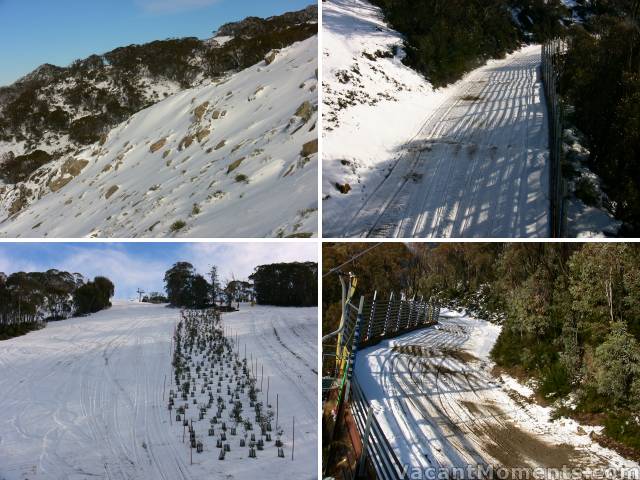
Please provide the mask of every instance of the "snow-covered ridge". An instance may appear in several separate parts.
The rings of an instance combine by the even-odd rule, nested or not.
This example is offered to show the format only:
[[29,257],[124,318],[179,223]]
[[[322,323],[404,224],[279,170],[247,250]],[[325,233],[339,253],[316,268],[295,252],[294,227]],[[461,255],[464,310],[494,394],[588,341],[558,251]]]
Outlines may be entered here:
[[274,57],[222,80],[182,91],[134,115],[127,121],[113,129],[104,140],[45,166],[34,173],[26,183],[5,187],[5,193],[0,195],[0,236],[97,237],[153,237],[174,235],[196,237],[267,237],[292,235],[307,236],[317,233],[317,36],[280,50]]

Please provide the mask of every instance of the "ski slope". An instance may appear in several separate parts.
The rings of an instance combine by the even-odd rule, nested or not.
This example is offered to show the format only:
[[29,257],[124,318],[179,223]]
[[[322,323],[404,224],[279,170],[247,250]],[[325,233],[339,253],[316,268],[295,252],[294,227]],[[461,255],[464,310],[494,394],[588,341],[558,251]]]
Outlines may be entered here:
[[589,436],[591,431],[600,432],[597,427],[580,426],[575,421],[564,418],[552,421],[550,409],[536,404],[531,390],[505,375],[497,378],[490,373],[493,367],[488,355],[499,334],[500,327],[462,314],[444,310],[439,324],[434,327],[418,330],[360,351],[356,358],[355,375],[374,411],[375,416],[402,464],[412,468],[444,470],[479,465],[483,468],[559,468],[565,466],[585,472],[587,468],[611,468],[618,473],[628,468],[638,468],[637,464],[623,459],[617,454],[596,444]]
[[[385,25],[380,10],[363,0],[328,0],[323,10],[326,64],[323,80],[328,121],[324,129],[323,180],[323,231],[326,237],[545,237],[549,235],[548,138],[545,107],[539,72],[540,46],[525,47],[502,60],[493,60],[447,88],[434,91],[430,84],[403,64],[402,37]],[[339,192],[336,186],[348,184],[349,193]],[[382,55],[395,49],[396,55],[392,58]]]
[[[217,450],[206,449],[202,454],[193,454],[194,465],[190,465],[188,444],[182,442],[183,429],[172,421],[166,403],[171,381],[171,337],[179,315],[179,310],[136,303],[118,303],[110,309],[91,316],[52,323],[42,330],[0,343],[0,477],[4,480],[31,479],[166,479],[259,478],[276,479],[284,475],[293,478],[315,478],[317,461],[316,361],[317,309],[306,309],[241,306],[240,312],[223,315],[223,323],[232,324],[241,344],[247,343],[264,365],[265,375],[270,375],[272,392],[278,392],[287,412],[280,421],[286,431],[289,425],[288,415],[296,415],[295,460],[278,458],[275,451],[265,451],[256,459],[238,459],[239,450],[223,462],[217,460]],[[283,344],[273,335],[276,328]],[[285,436],[285,446],[290,455],[290,447]]]
[[0,237],[188,237],[194,238],[312,236],[317,234],[317,40],[315,36],[276,52],[274,57],[225,78],[179,92],[134,115],[111,131],[99,142],[41,167],[21,184],[3,187],[0,191]]

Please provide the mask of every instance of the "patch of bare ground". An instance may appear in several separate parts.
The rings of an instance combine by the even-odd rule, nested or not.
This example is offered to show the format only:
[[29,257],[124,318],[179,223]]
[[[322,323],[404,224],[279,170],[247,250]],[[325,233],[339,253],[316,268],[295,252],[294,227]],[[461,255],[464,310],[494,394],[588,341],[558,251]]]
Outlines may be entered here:
[[554,445],[546,442],[527,432],[510,422],[502,422],[500,423],[485,423],[481,425],[474,425],[470,428],[480,437],[486,439],[485,449],[487,453],[493,457],[501,467],[510,468],[517,468],[528,467],[533,464],[548,468],[561,468],[565,466],[572,468],[578,468],[584,466],[584,456],[572,446],[565,444]]
[[600,445],[611,450],[615,451],[619,454],[625,458],[636,462],[640,462],[640,452],[633,448],[625,445],[605,435],[592,434],[590,437]]
[[450,357],[464,363],[467,363],[480,360],[477,357],[465,350],[448,348],[441,349],[442,355]]

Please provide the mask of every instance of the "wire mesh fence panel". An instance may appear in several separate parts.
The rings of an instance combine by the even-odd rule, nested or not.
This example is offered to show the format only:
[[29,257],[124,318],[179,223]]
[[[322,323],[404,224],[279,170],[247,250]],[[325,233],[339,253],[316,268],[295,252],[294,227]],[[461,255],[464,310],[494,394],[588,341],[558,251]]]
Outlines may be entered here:
[[414,329],[431,325],[438,321],[439,307],[434,303],[421,300],[408,300],[392,296],[387,300],[365,299],[363,304],[361,333],[360,340],[363,345],[373,344],[380,340],[394,336]]
[[564,111],[563,103],[558,92],[559,79],[561,74],[562,58],[567,49],[567,43],[562,39],[557,38],[543,43],[541,62],[541,73],[549,119],[550,176],[549,181],[549,186],[551,222],[551,236],[560,237],[564,235],[565,201],[566,183],[562,176],[562,154]]

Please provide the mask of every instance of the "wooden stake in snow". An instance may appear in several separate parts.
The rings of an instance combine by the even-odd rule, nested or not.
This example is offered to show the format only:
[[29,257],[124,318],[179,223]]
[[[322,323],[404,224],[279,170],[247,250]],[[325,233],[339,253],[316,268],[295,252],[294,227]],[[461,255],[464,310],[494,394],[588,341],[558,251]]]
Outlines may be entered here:
[[266,403],[268,407],[269,405],[269,388],[270,378],[268,375],[267,380],[267,388]]
[[278,407],[279,401],[278,394],[275,396],[277,397],[276,404],[276,433],[278,430],[278,417],[279,413]]

